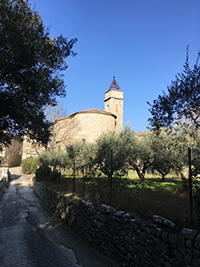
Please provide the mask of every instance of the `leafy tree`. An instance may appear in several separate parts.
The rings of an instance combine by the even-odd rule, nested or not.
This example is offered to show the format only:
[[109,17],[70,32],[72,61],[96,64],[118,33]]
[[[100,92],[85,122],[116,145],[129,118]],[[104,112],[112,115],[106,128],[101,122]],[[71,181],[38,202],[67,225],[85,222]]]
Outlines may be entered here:
[[53,170],[56,170],[58,168],[65,168],[69,162],[69,160],[68,156],[65,152],[57,150],[53,150],[55,151],[46,151],[42,153],[41,154],[39,157],[39,162],[44,165],[46,165],[52,167]]
[[163,182],[165,175],[172,171],[180,175],[183,181],[186,182],[186,175],[185,177],[186,166],[188,166],[188,148],[190,145],[188,130],[188,126],[184,125],[172,129],[166,128],[162,128],[153,131],[151,136],[152,140],[152,150],[154,154],[154,160],[151,166],[158,171],[162,176]]
[[191,155],[192,173],[192,183],[193,189],[194,205],[198,218],[198,224],[200,220],[200,175],[199,177],[200,171],[200,133],[199,128],[195,127],[189,127],[188,132],[190,144],[191,151]]
[[145,174],[147,170],[152,164],[154,160],[154,155],[151,148],[152,148],[152,142],[151,133],[138,137],[133,130],[131,130],[129,126],[126,126],[124,130],[121,135],[122,139],[123,139],[124,147],[126,151],[126,161],[129,167],[132,167],[137,173],[141,181],[141,183],[144,183],[145,175]]
[[76,143],[72,145],[68,147],[67,146],[67,151],[70,162],[71,167],[73,167],[75,161],[75,164],[76,168],[81,169],[81,170],[84,176],[85,171],[90,170],[94,167],[94,161],[95,157],[96,145],[94,144],[80,143]]
[[187,52],[186,59],[183,72],[176,75],[176,78],[167,89],[167,93],[163,92],[163,95],[159,95],[157,99],[153,101],[153,104],[147,103],[151,106],[150,111],[153,117],[149,119],[152,126],[157,128],[161,126],[170,126],[184,119],[188,120],[198,127],[200,126],[200,67],[199,63],[200,51],[197,56],[197,60],[193,68],[190,68],[189,64],[188,47]]
[[49,32],[45,28],[41,19],[37,12],[31,9],[27,0],[1,0],[0,5],[0,56],[1,60],[0,65],[0,104],[1,108],[0,113],[0,146],[9,144],[12,135],[22,136],[25,134],[30,138],[40,142],[45,145],[48,142],[50,134],[50,124],[45,117],[44,110],[47,105],[56,105],[56,96],[65,96],[65,86],[62,77],[62,73],[67,67],[65,60],[69,55],[75,55],[72,48],[77,39],[72,39],[69,41],[61,35],[56,38],[51,38]]
[[184,173],[185,173],[186,165],[188,168],[188,149],[190,145],[187,132],[188,132],[188,126],[186,125],[182,125],[180,126],[175,128],[174,131],[174,141],[173,154],[172,161],[173,167],[172,169],[178,174],[180,174],[182,179],[186,182],[186,177]]
[[152,134],[152,150],[154,154],[154,161],[152,167],[158,171],[162,175],[162,179],[164,182],[164,178],[170,171],[174,171],[179,174],[184,178],[183,171],[186,164],[186,157],[188,145],[188,140],[185,132],[182,127],[176,127],[173,131],[168,128],[160,128],[159,130],[155,130]]
[[161,128],[161,129],[152,133],[152,150],[154,154],[154,160],[152,166],[152,168],[157,170],[162,176],[162,181],[164,181],[164,177],[170,172],[172,168],[172,164],[171,157],[173,153],[173,141],[172,135],[168,129],[166,128]]
[[192,164],[193,168],[192,168],[194,176],[198,176],[199,173],[200,175],[200,129],[192,126],[188,127],[185,126],[183,129],[184,130],[187,137],[188,143],[188,145],[191,149],[192,154],[191,156]]
[[95,163],[100,170],[101,171],[109,177],[110,177],[114,174],[115,175],[121,175],[125,174],[125,162],[126,156],[125,151],[122,140],[119,135],[117,135],[112,132],[110,133],[104,134],[99,137],[96,142],[97,146],[97,150],[96,154]]

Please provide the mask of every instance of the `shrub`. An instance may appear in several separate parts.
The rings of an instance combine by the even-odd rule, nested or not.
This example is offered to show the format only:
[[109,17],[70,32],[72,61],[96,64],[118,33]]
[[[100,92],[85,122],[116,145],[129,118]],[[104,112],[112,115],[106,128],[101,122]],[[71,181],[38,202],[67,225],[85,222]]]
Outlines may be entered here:
[[28,174],[35,173],[39,163],[38,158],[31,157],[27,157],[29,158],[24,159],[21,164],[22,172]]
[[41,165],[38,169],[37,169],[35,174],[36,180],[40,181],[43,180],[48,180],[50,175],[51,170],[50,169],[46,164]]
[[51,181],[60,181],[61,173],[58,171],[56,170],[54,170],[50,172],[49,179]]

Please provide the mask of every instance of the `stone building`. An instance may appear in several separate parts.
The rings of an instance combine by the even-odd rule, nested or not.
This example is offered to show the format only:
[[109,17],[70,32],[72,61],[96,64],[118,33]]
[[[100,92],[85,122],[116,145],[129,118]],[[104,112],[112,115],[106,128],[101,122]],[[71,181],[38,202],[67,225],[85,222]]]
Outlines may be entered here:
[[39,144],[38,142],[30,140],[25,136],[24,135],[24,139],[22,143],[22,160],[28,157],[37,157],[41,152],[45,150],[45,147]]
[[[55,120],[54,126],[52,130],[52,139],[49,145],[53,148],[60,146],[64,149],[68,145],[78,142],[85,142],[90,143],[94,142],[100,135],[109,131],[113,131],[118,132],[122,131],[123,125],[123,92],[120,88],[115,79],[114,75],[112,82],[108,90],[105,94],[105,110],[96,109],[92,109],[76,112],[67,117],[62,118]],[[23,143],[23,150],[22,159],[31,156],[35,156],[45,148],[40,147],[35,144],[32,144],[25,139]]]
[[105,111],[109,112],[115,115],[116,117],[115,125],[114,130],[116,130],[118,132],[122,131],[123,127],[123,92],[120,88],[115,79],[115,75],[109,89],[105,94],[105,101],[104,99],[105,105]]
[[13,137],[9,146],[7,146],[2,150],[4,151],[0,151],[0,166],[7,167],[11,167],[20,165],[22,153],[22,142],[17,138],[15,138]]

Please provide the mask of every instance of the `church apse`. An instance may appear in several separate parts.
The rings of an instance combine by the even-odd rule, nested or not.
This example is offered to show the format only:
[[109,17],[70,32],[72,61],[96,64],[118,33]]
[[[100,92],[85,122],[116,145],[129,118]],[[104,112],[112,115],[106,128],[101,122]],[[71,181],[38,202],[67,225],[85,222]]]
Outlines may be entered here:
[[[116,131],[118,133],[122,131],[123,127],[123,92],[120,88],[116,81],[114,76],[111,84],[108,91],[105,94],[105,110],[100,110],[95,108],[76,112],[67,117],[60,118],[56,120],[53,126],[52,131],[52,136],[48,146],[49,149],[55,149],[59,146],[64,150],[66,146],[76,143],[80,142],[93,143],[98,139],[100,135],[108,132],[112,132]],[[32,147],[32,143],[29,143],[25,137],[23,144],[23,159],[31,155],[35,156],[40,153],[46,148],[43,147],[38,147],[37,151]]]

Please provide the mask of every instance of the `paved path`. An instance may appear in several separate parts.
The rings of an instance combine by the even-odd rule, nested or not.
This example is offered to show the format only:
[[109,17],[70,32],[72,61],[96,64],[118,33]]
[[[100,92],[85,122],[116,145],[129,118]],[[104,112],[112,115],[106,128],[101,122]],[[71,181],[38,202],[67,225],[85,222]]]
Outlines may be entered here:
[[42,207],[40,201],[35,195],[31,186],[31,176],[21,174],[19,166],[18,168],[11,168],[10,170],[12,174],[11,182],[7,192],[5,193],[0,201],[0,267],[54,267],[74,266],[93,267],[114,267],[119,265],[103,255],[99,254],[82,239],[73,232],[70,228],[52,220],[45,210]]

